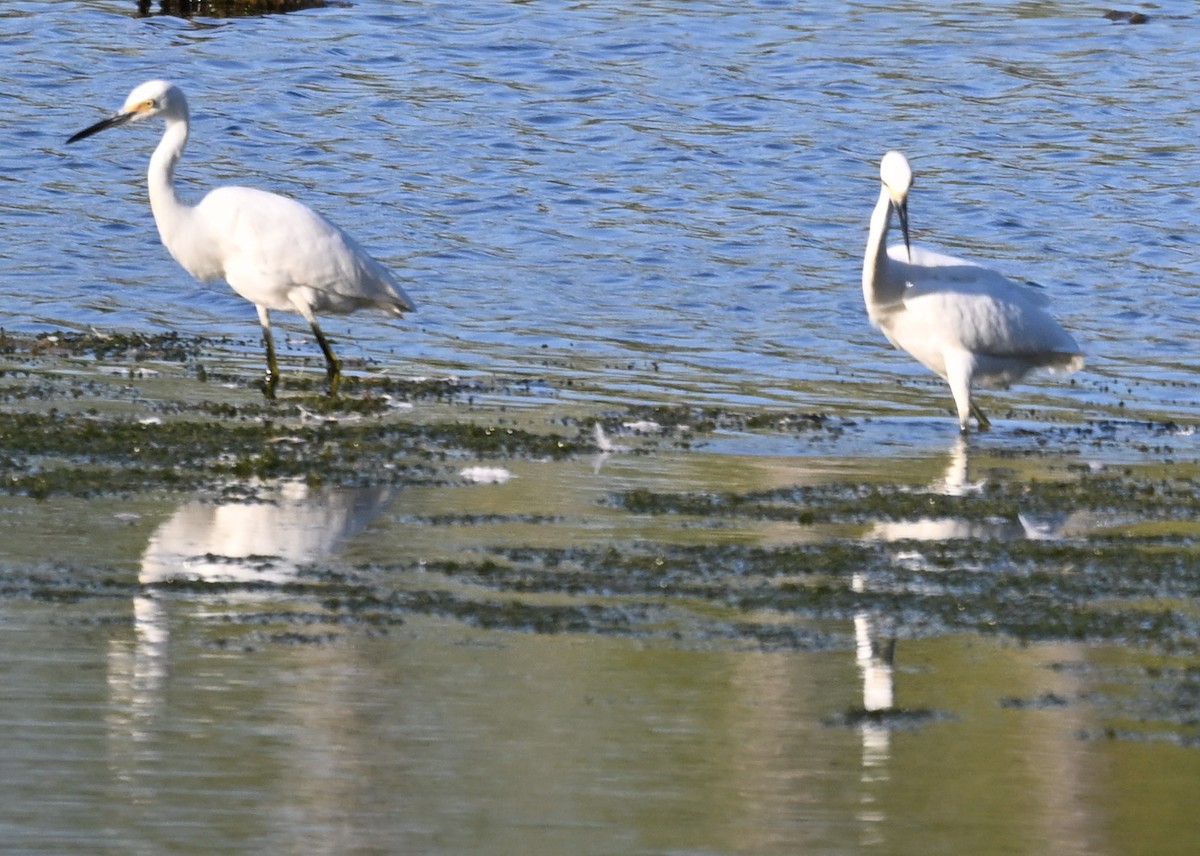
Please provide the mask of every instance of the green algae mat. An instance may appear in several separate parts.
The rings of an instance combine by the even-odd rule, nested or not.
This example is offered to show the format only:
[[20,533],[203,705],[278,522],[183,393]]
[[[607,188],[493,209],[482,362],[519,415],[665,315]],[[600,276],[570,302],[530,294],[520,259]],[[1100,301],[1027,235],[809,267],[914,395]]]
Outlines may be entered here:
[[[545,634],[585,634],[659,640],[689,648],[728,647],[775,651],[853,648],[852,622],[867,615],[889,660],[907,641],[973,633],[1011,644],[1071,643],[1121,654],[1111,677],[1123,688],[1099,736],[1165,739],[1188,745],[1200,743],[1200,555],[1200,467],[1192,426],[1152,420],[1002,421],[992,433],[960,438],[949,421],[612,402],[602,394],[518,378],[406,378],[353,372],[336,400],[321,395],[317,372],[290,372],[279,400],[266,402],[246,367],[221,367],[222,344],[176,338],[63,335],[4,339],[0,395],[0,598],[124,603],[143,595],[200,598],[250,592],[276,596],[237,602],[214,644],[323,644],[352,633],[385,633],[419,616],[436,616],[476,627]],[[937,714],[895,706],[846,712],[906,724]],[[1012,706],[1067,707],[1078,700],[1044,695],[1008,698]]]

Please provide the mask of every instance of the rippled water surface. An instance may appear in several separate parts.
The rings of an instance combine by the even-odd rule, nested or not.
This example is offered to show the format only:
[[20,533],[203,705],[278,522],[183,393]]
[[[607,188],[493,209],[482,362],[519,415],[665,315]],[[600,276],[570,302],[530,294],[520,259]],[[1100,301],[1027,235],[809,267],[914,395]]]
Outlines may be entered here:
[[[853,4],[809,10],[781,3],[364,3],[291,15],[216,21],[133,17],[130,3],[13,2],[1,9],[7,120],[0,132],[0,171],[6,184],[0,276],[7,328],[174,329],[239,337],[258,356],[253,309],[220,285],[195,285],[160,246],[144,196],[144,170],[158,130],[144,125],[65,147],[66,136],[115,110],[137,81],[163,75],[186,86],[193,108],[194,135],[180,172],[181,190],[194,200],[217,183],[248,183],[298,196],[346,227],[402,277],[421,310],[395,324],[364,315],[328,325],[349,350],[375,357],[399,373],[433,369],[596,377],[622,397],[752,402],[873,412],[895,408],[894,380],[927,375],[865,323],[859,286],[861,253],[882,151],[893,146],[908,152],[919,175],[910,210],[916,237],[1048,286],[1058,317],[1083,343],[1091,366],[1074,388],[1049,383],[1024,396],[1046,407],[1103,411],[1122,400],[1167,414],[1191,410],[1196,357],[1191,328],[1198,312],[1193,121],[1199,72],[1188,59],[1196,25],[1181,2],[1144,25],[1113,24],[1083,4]],[[946,393],[933,382],[898,406],[942,413]]]
[[[1162,724],[1136,702],[1149,696],[1194,709],[1195,641],[1171,649],[1006,643],[978,633],[912,633],[887,651],[902,618],[873,611],[803,620],[748,645],[742,630],[759,617],[697,593],[620,625],[621,584],[587,591],[601,630],[461,622],[415,598],[457,598],[472,585],[448,573],[432,584],[420,564],[519,548],[653,551],[690,545],[877,544],[902,569],[942,566],[909,542],[1113,541],[1150,531],[1191,545],[1194,522],[1089,514],[962,522],[935,516],[893,525],[662,518],[614,509],[611,496],[638,489],[711,494],[856,479],[924,484],[939,497],[1116,466],[1196,458],[1193,430],[1121,428],[1122,452],[1095,460],[1064,424],[1196,422],[1200,285],[1195,118],[1200,107],[1196,4],[1162,1],[1145,24],[1111,23],[1090,3],[792,3],[695,0],[506,3],[361,0],[297,14],[218,20],[136,16],[136,2],[6,0],[0,7],[0,328],[28,335],[63,329],[200,335],[248,376],[261,371],[255,311],[223,285],[194,283],[161,247],[145,196],[145,168],[160,129],[151,122],[65,145],[68,136],[114,111],[137,82],[166,76],[187,89],[194,123],[178,186],[193,201],[216,184],[250,184],[299,197],[346,228],[399,276],[420,310],[397,322],[367,313],[323,322],[342,355],[394,376],[540,381],[517,405],[701,405],[870,419],[855,439],[713,431],[698,448],[547,462],[499,461],[510,482],[353,491],[280,480],[251,503],[181,496],[0,501],[0,720],[8,731],[0,764],[0,838],[21,853],[1191,853],[1198,832],[1190,802],[1200,770],[1193,717]],[[884,150],[904,149],[918,174],[908,209],[915,238],[1043,285],[1089,360],[1073,383],[1046,377],[983,400],[1001,425],[968,454],[955,438],[946,388],[869,326],[861,301],[860,260]],[[292,372],[318,352],[303,322],[277,313]],[[339,626],[372,598],[402,598],[403,622]],[[547,611],[571,597],[504,580]],[[336,596],[310,588],[313,578],[357,581]],[[877,709],[906,711],[912,719],[854,718]],[[1092,569],[1064,561],[1054,573],[1073,578]]]

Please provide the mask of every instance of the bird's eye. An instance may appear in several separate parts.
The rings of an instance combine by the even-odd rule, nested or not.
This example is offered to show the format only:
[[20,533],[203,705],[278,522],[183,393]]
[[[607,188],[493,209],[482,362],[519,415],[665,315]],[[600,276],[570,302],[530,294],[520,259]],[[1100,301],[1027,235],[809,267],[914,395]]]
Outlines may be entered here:
[[142,103],[142,107],[146,109],[151,109],[155,107],[155,103],[153,99],[148,99]]

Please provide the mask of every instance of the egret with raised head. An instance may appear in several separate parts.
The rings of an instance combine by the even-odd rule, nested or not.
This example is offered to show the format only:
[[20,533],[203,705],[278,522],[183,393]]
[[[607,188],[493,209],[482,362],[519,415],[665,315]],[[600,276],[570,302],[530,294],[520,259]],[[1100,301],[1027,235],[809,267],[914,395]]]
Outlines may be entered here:
[[[1049,300],[1032,287],[1021,285],[981,265],[910,244],[907,200],[914,176],[905,155],[891,150],[883,157],[880,168],[882,188],[871,218],[863,269],[862,287],[868,316],[896,348],[903,350],[948,382],[956,405],[960,431],[967,432],[972,414],[983,431],[991,424],[971,397],[973,386],[1004,388],[1038,368],[1071,373],[1083,367],[1083,356],[1074,338],[1044,309]],[[903,245],[885,246],[892,214],[896,213],[903,235]]]
[[162,242],[184,269],[202,282],[222,277],[235,292],[256,305],[266,350],[267,370],[263,390],[268,398],[274,398],[279,374],[269,315],[271,310],[296,312],[308,322],[325,356],[329,395],[337,395],[341,366],[318,323],[317,313],[346,314],[362,308],[376,308],[398,316],[416,306],[388,271],[364,251],[346,232],[296,200],[253,188],[234,186],[213,189],[194,207],[180,200],[174,188],[174,172],[189,137],[189,111],[183,91],[169,82],[153,79],[134,88],[118,113],[75,134],[67,142],[72,143],[109,128],[156,117],[164,119],[165,131],[150,160],[148,179],[150,203]]

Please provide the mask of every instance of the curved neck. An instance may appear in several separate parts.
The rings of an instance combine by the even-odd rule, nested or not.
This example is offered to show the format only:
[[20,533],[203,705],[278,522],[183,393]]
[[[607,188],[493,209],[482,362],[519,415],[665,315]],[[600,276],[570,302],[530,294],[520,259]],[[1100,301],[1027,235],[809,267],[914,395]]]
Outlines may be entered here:
[[874,307],[883,306],[897,302],[903,293],[903,282],[898,290],[887,275],[890,261],[887,251],[886,242],[892,208],[890,197],[886,188],[881,187],[880,195],[871,217],[863,267],[862,283],[864,298],[869,311]]
[[174,187],[175,168],[187,143],[189,131],[187,116],[180,117],[172,116],[167,118],[165,132],[151,158],[148,173],[148,183],[150,203],[163,243],[171,250],[170,236],[181,235],[180,223],[189,217],[192,209],[179,200]]

